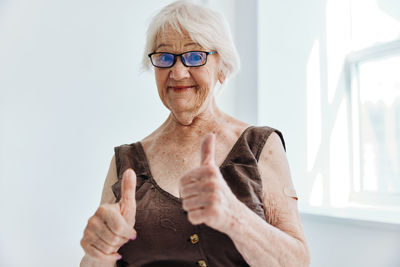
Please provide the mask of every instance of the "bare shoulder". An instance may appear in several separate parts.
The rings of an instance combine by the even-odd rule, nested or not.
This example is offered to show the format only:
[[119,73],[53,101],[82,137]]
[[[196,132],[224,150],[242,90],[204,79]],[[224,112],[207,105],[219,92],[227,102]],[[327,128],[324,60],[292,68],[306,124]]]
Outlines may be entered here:
[[112,190],[112,185],[118,181],[116,163],[115,156],[114,154],[111,160],[109,168],[104,184],[102,192],[101,201],[100,205],[101,204],[108,203],[115,203],[116,199]]
[[269,136],[264,146],[260,155],[259,164],[261,167],[266,165],[271,167],[274,166],[278,168],[282,168],[281,171],[285,171],[285,178],[288,174],[290,177],[290,172],[285,150],[282,141],[280,137],[276,132],[272,132]]
[[246,129],[250,126],[249,124],[233,117],[227,114],[225,114],[225,124],[222,128],[227,132],[233,133],[235,139],[239,138],[239,137],[244,131]]
[[265,181],[266,182],[265,186],[270,183],[277,184],[287,187],[293,187],[289,166],[284,147],[280,137],[276,132],[272,132],[268,138],[264,146],[260,155],[259,163],[259,167],[263,181],[263,186]]

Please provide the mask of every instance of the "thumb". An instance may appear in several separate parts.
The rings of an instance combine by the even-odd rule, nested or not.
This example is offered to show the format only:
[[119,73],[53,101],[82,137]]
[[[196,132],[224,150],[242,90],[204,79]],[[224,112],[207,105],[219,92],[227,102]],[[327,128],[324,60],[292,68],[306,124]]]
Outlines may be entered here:
[[205,165],[214,164],[215,162],[215,135],[213,134],[208,134],[203,141],[201,151],[201,165]]
[[129,225],[134,226],[135,222],[136,212],[136,201],[135,197],[136,191],[136,175],[132,168],[128,168],[130,169],[125,170],[123,174],[122,179],[121,198],[119,202],[121,214]]

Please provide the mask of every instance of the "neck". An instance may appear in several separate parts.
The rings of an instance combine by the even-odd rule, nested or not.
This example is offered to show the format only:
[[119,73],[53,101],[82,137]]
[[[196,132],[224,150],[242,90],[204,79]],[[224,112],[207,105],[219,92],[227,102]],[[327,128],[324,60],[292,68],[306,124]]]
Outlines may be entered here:
[[192,121],[189,125],[185,125],[179,122],[172,113],[171,113],[167,119],[160,128],[160,135],[167,137],[169,140],[173,140],[177,143],[181,143],[202,137],[211,132],[216,133],[218,132],[218,126],[222,124],[225,116],[223,112],[217,107],[216,102],[214,97],[210,102],[206,109],[195,116]]

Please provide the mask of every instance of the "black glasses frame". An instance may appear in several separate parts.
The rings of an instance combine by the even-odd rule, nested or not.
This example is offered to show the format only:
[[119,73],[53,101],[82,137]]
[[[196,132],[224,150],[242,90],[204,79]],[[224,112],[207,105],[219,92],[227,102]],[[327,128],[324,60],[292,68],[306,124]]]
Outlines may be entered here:
[[[199,67],[204,65],[207,63],[207,59],[208,55],[214,54],[218,52],[216,51],[212,51],[208,52],[204,51],[188,51],[183,53],[177,54],[166,52],[155,52],[148,54],[148,56],[153,66],[159,68],[170,68],[175,65],[178,56],[179,56],[183,65],[187,67]],[[204,63],[200,65],[192,66],[187,66],[183,57],[184,54],[190,53],[192,52],[201,52],[206,54],[206,58]],[[153,63],[152,56],[155,54],[169,54],[174,56],[174,60],[171,66],[165,67],[161,67],[157,66]]]

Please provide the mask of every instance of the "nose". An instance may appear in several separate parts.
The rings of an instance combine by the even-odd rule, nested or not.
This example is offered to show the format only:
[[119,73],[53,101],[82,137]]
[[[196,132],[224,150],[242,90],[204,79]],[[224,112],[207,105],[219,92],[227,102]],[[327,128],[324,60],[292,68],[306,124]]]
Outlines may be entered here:
[[175,63],[171,68],[170,73],[170,78],[174,79],[175,80],[179,80],[190,77],[190,73],[189,72],[188,67],[184,66],[182,62],[180,57],[178,57],[176,62]]

